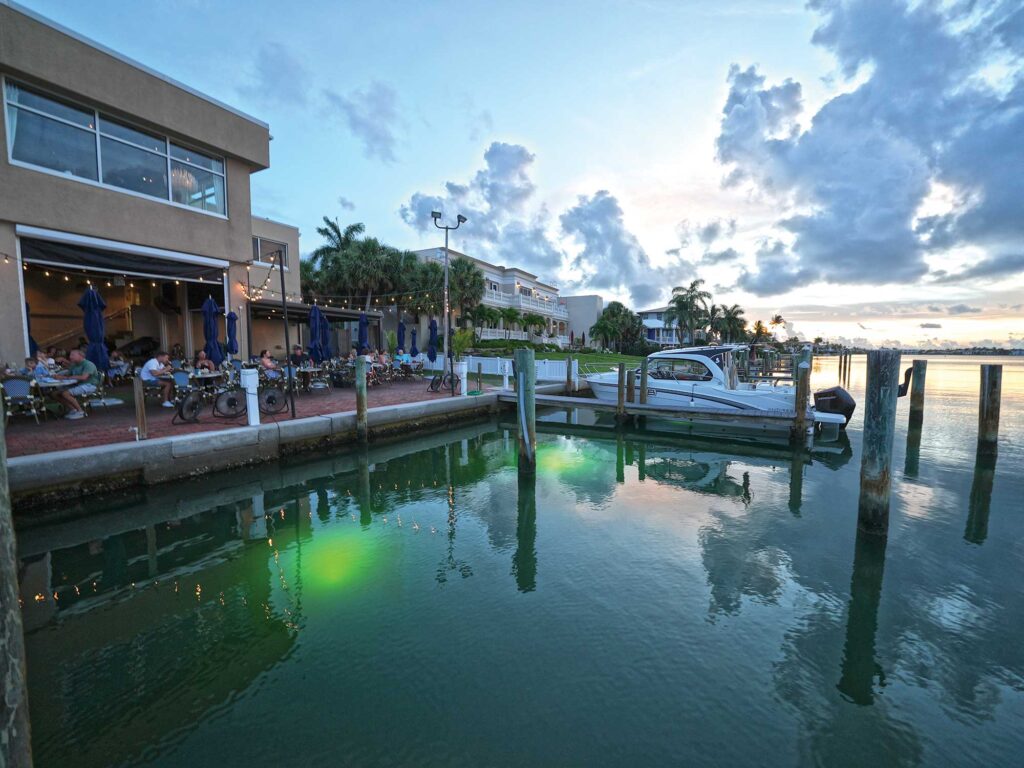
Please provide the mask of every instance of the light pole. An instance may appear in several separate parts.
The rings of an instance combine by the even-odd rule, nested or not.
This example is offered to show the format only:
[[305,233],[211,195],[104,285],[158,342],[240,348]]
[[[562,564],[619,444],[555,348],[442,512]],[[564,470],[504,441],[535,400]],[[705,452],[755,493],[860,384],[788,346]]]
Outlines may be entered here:
[[445,341],[445,350],[446,362],[443,373],[451,374],[449,380],[451,392],[451,396],[455,396],[454,369],[454,364],[451,340],[451,313],[449,293],[449,232],[458,229],[461,224],[468,220],[461,214],[457,214],[457,222],[454,226],[439,224],[442,214],[438,211],[433,211],[431,214],[435,227],[445,230],[444,261],[444,320],[443,337]]

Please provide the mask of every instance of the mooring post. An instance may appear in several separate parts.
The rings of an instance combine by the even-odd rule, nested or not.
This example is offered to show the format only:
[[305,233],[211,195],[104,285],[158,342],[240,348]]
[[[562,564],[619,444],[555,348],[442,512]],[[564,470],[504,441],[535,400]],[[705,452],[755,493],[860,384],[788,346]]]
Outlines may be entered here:
[[648,392],[649,366],[649,360],[646,357],[642,360],[640,372],[640,383],[639,404],[647,404]]
[[865,409],[859,503],[858,527],[867,533],[886,535],[888,530],[889,502],[891,483],[891,460],[893,443],[901,357],[899,350],[884,349],[867,352]]
[[21,610],[19,599],[18,567],[15,536],[11,514],[11,504],[8,481],[7,458],[4,423],[0,418],[0,664],[2,668],[2,689],[0,697],[0,765],[15,768],[26,768],[32,764],[26,679],[26,668]]
[[140,376],[133,377],[133,392],[137,424],[137,439],[142,440],[147,438],[147,418],[145,406],[145,399],[143,382]]
[[909,422],[911,426],[920,426],[923,421],[927,360],[913,360]]
[[615,417],[617,421],[624,421],[626,417],[625,404],[625,382],[626,378],[625,363],[621,362],[618,365],[617,398],[617,404]]
[[366,376],[367,362],[364,356],[360,355],[356,359],[355,377],[356,399],[356,428],[358,441],[365,443],[368,437],[367,416],[367,383]]
[[978,453],[997,454],[1001,399],[1002,365],[994,364],[983,364],[981,368],[979,407]]
[[796,411],[792,429],[791,442],[795,445],[803,444],[807,438],[807,421],[810,393],[810,377],[811,365],[809,361],[800,361],[795,371],[796,387],[794,407]]
[[632,405],[635,401],[636,393],[635,371],[630,369],[627,373],[627,379],[626,402]]
[[565,391],[567,394],[572,393],[573,389],[572,364],[572,354],[566,356],[566,368]]
[[482,362],[477,362],[477,390],[482,393],[483,392],[482,373]]
[[533,349],[516,349],[515,354],[517,377],[517,419],[519,428],[518,455],[518,468],[520,473],[534,473],[536,468],[536,418],[535,389],[536,375],[535,354]]

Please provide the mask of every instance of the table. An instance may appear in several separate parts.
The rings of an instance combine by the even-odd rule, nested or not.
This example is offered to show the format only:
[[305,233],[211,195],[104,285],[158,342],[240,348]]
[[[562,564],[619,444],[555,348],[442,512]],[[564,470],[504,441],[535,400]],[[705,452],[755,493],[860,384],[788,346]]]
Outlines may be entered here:
[[82,383],[82,382],[75,380],[64,380],[52,382],[45,382],[36,380],[36,384],[44,392],[48,391],[55,392],[61,390],[70,388]]

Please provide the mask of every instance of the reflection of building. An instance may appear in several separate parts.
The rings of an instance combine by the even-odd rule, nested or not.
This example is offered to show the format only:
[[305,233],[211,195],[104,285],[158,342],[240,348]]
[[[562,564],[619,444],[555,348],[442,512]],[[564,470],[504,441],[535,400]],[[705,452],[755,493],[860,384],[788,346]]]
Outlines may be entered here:
[[[0,360],[18,360],[28,353],[31,341],[66,348],[76,346],[83,332],[78,299],[92,284],[104,299],[108,341],[118,345],[141,339],[143,348],[181,346],[189,353],[203,345],[200,305],[209,297],[239,314],[238,341],[243,354],[249,344],[246,302],[249,285],[263,287],[271,253],[280,252],[285,268],[285,292],[294,299],[297,323],[309,314],[299,300],[298,233],[294,228],[251,217],[250,175],[269,167],[269,127],[264,123],[22,9],[0,3],[0,74],[4,99],[3,152],[0,173]],[[271,324],[256,328],[255,345],[283,351],[283,326],[278,320],[276,335]],[[274,269],[258,304],[280,302],[280,274]],[[257,308],[257,318],[269,318],[269,309]],[[246,263],[258,259],[249,272]]]

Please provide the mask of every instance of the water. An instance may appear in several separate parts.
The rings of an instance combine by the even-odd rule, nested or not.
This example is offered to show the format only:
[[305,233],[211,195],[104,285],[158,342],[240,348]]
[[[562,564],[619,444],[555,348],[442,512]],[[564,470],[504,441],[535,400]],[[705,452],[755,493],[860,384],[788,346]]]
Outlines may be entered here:
[[[907,398],[900,402],[890,533],[886,544],[855,535],[861,413],[851,423],[848,441],[801,464],[777,447],[734,447],[659,434],[594,437],[587,414],[550,413],[540,439],[536,483],[518,481],[512,424],[486,423],[371,451],[255,468],[92,503],[88,517],[20,536],[34,752],[37,766],[432,765],[1012,765],[1024,754],[1024,408],[1024,361],[1004,360],[1002,438],[996,467],[974,467],[979,358],[930,359],[925,421],[919,451],[907,453]],[[835,382],[835,360],[816,361],[814,386]],[[863,368],[856,367],[850,390],[862,402]]]

